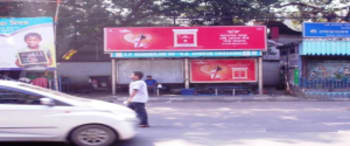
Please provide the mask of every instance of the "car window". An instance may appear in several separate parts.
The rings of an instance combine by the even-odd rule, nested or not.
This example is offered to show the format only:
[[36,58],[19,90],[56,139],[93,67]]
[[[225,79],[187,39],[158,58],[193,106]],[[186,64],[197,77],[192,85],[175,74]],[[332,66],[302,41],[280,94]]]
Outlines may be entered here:
[[[31,92],[17,89],[0,87],[0,104],[17,104],[36,105],[40,105],[40,98],[44,98],[45,97]],[[64,102],[53,99],[55,106],[69,106],[71,105]]]
[[28,92],[20,90],[8,88],[4,88],[0,87],[0,104],[17,104],[34,105],[40,105],[40,98],[42,98],[42,96]]
[[56,96],[60,96],[59,97],[67,99],[76,101],[81,102],[91,102],[91,101],[86,99],[77,97],[67,94],[57,91],[49,89],[36,86],[34,86],[30,84],[21,83],[17,85],[19,85],[19,86],[27,88],[38,91],[40,91],[52,94]]

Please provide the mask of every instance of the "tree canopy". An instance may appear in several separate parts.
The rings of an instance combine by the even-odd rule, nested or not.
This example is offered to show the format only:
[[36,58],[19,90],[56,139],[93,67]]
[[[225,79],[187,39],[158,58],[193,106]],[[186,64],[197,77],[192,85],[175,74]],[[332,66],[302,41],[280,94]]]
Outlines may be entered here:
[[327,22],[332,21],[343,22],[350,21],[350,0],[297,0],[299,1],[291,0],[285,0],[274,4],[273,7],[272,13],[274,13],[277,18],[279,17],[283,19],[284,18],[295,19],[302,21],[318,21]]

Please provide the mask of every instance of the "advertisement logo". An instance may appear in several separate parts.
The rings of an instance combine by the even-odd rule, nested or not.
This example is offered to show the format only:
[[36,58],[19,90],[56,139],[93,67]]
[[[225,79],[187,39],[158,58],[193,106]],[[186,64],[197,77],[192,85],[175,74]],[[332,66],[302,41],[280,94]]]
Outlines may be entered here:
[[173,29],[174,37],[174,47],[197,47],[198,45],[198,39],[197,35],[198,29]]

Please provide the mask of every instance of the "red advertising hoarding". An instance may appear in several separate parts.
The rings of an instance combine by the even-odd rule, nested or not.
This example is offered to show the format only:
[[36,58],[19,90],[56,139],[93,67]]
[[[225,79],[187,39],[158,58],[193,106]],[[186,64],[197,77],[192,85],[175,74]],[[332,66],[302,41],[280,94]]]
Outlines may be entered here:
[[196,83],[238,83],[253,82],[257,82],[257,63],[256,59],[208,59],[208,60],[205,59],[201,60],[191,60],[191,82]]
[[105,28],[104,33],[105,52],[121,52],[144,51],[201,51],[206,50],[210,51],[217,50],[266,50],[266,26],[223,26],[221,27],[142,27],[110,28]]

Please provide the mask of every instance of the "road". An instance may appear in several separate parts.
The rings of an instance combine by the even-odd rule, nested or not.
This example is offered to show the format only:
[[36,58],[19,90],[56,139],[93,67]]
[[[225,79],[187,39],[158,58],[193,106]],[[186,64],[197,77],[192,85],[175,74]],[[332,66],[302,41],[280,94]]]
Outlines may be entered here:
[[[148,109],[150,117],[151,128],[139,129],[139,133],[137,137],[132,140],[118,143],[116,146],[260,146],[264,145],[275,146],[328,146],[332,145],[341,146],[349,146],[350,142],[350,102],[173,102],[157,102],[149,104]],[[31,143],[14,143],[11,145],[20,146],[27,146],[31,145],[40,146],[61,146],[65,144]]]

